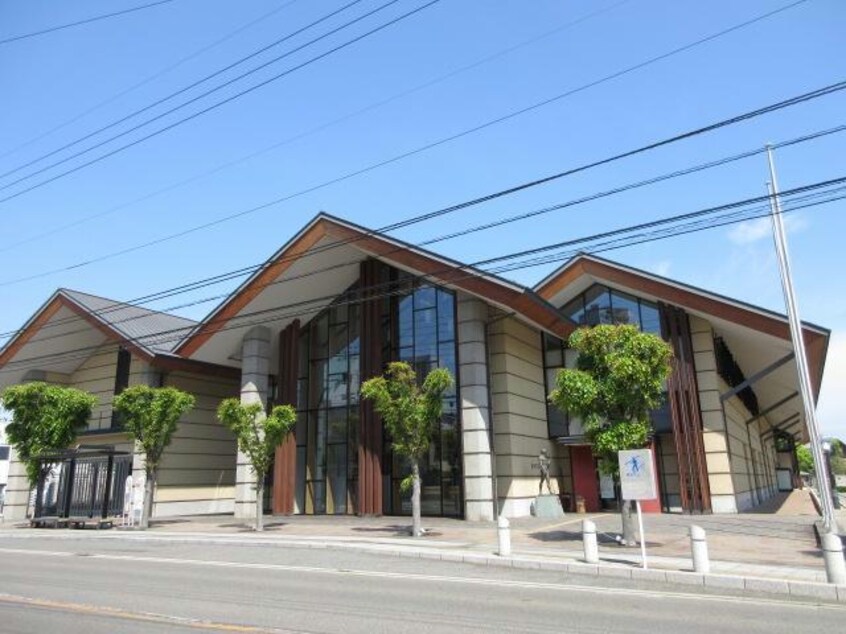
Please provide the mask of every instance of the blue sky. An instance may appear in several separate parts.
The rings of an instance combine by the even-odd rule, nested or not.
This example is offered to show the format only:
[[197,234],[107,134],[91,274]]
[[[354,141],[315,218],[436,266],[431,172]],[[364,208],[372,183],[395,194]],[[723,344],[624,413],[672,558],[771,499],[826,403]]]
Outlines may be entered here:
[[[846,4],[837,0],[811,0],[744,29],[508,121],[387,166],[200,232],[90,265],[18,283],[11,282],[125,249],[301,190],[446,137],[615,72],[786,4],[788,0],[731,2],[500,0],[496,2],[442,1],[419,14],[210,113],[108,159],[0,205],[5,220],[0,249],[0,331],[15,330],[60,285],[125,300],[264,260],[320,209],[373,228],[610,155],[844,79]],[[7,172],[172,92],[344,4],[340,1],[177,0],[151,9],[0,46],[3,115],[0,119],[0,173]],[[846,94],[840,93],[401,231],[396,236],[416,242],[450,231],[577,197],[846,122]],[[514,225],[439,244],[437,251],[470,261],[762,194],[768,174],[761,156]],[[776,310],[783,306],[770,236],[753,225],[720,229],[608,253],[611,258]],[[834,330],[820,412],[824,433],[846,435],[846,344],[846,301],[838,274],[846,262],[841,236],[846,230],[846,203],[838,202],[796,214],[791,220],[790,245],[803,318]],[[143,3],[0,0],[0,39]],[[844,133],[778,152],[777,159],[782,190],[844,175]],[[317,128],[525,42],[530,43],[416,92],[312,133]],[[254,76],[256,82],[349,38],[342,33]],[[35,142],[29,141],[188,57],[188,61]],[[425,0],[403,0],[350,30],[354,34],[422,4]],[[280,143],[277,148],[156,196],[148,195]],[[318,33],[381,4],[378,0],[365,0],[312,33]],[[159,309],[231,290],[231,283],[152,306]],[[117,211],[20,245],[24,239],[119,207]],[[550,270],[543,267],[513,272],[514,279],[531,285]],[[284,5],[288,5],[209,49],[211,44]],[[178,311],[200,319],[214,304]],[[602,8],[607,10],[568,28],[562,27]],[[0,191],[0,199],[22,188],[23,184]]]

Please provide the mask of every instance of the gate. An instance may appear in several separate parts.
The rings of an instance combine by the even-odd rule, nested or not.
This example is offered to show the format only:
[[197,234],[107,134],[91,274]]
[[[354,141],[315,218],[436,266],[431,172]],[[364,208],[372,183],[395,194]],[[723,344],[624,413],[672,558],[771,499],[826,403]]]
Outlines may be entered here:
[[99,526],[112,523],[113,518],[118,517],[124,512],[124,484],[127,476],[131,474],[132,454],[115,451],[113,447],[88,447],[82,446],[77,449],[40,457],[39,479],[36,485],[34,510],[32,525],[62,524],[77,525],[93,522]]

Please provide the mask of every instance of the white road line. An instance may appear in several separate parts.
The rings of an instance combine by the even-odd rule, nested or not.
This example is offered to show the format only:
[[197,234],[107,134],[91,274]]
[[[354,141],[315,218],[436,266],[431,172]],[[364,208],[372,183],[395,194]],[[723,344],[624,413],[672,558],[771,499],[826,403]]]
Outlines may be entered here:
[[[691,601],[717,602],[765,606],[794,607],[808,609],[845,610],[846,606],[782,600],[716,595],[693,594],[667,591],[657,591],[557,583],[488,579],[476,577],[451,576],[321,567],[212,560],[205,560],[92,553],[84,553],[82,558],[91,560],[124,561],[153,564],[187,565],[211,567],[260,570],[388,579],[424,582],[461,584],[505,588],[536,589],[579,592],[593,594],[645,597],[656,599],[681,599]],[[75,552],[0,548],[0,553],[62,558],[80,556]]]

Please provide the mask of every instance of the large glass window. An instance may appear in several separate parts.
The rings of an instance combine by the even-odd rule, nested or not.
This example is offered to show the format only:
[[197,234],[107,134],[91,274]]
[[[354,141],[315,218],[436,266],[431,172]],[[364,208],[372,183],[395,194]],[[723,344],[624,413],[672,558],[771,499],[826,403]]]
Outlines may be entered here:
[[[406,361],[412,365],[421,382],[433,368],[447,368],[457,380],[455,325],[455,297],[451,291],[425,284],[405,274],[396,272],[399,295],[393,299],[391,326],[397,336],[385,335],[386,340],[393,342],[390,358]],[[426,515],[459,516],[462,510],[460,436],[456,391],[454,387],[444,396],[442,418],[433,430],[431,448],[421,463],[422,495],[422,512]],[[400,483],[411,472],[408,462],[392,455],[389,438],[385,437],[385,465],[390,467],[390,473],[384,473],[386,513],[401,514],[411,513],[410,492],[402,493]]]
[[354,511],[357,491],[357,454],[359,383],[359,307],[345,294],[334,304],[315,317],[303,331],[300,341],[300,361],[298,381],[297,462],[297,511],[312,514],[346,514]]

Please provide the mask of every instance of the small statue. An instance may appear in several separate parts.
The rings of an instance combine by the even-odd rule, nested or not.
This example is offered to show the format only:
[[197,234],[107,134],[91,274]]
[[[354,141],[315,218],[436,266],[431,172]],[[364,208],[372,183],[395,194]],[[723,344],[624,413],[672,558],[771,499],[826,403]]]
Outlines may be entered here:
[[552,493],[550,479],[550,470],[551,460],[548,455],[547,449],[542,448],[538,460],[538,467],[540,472],[539,491],[538,495],[541,495],[544,483],[545,482],[550,495]]

